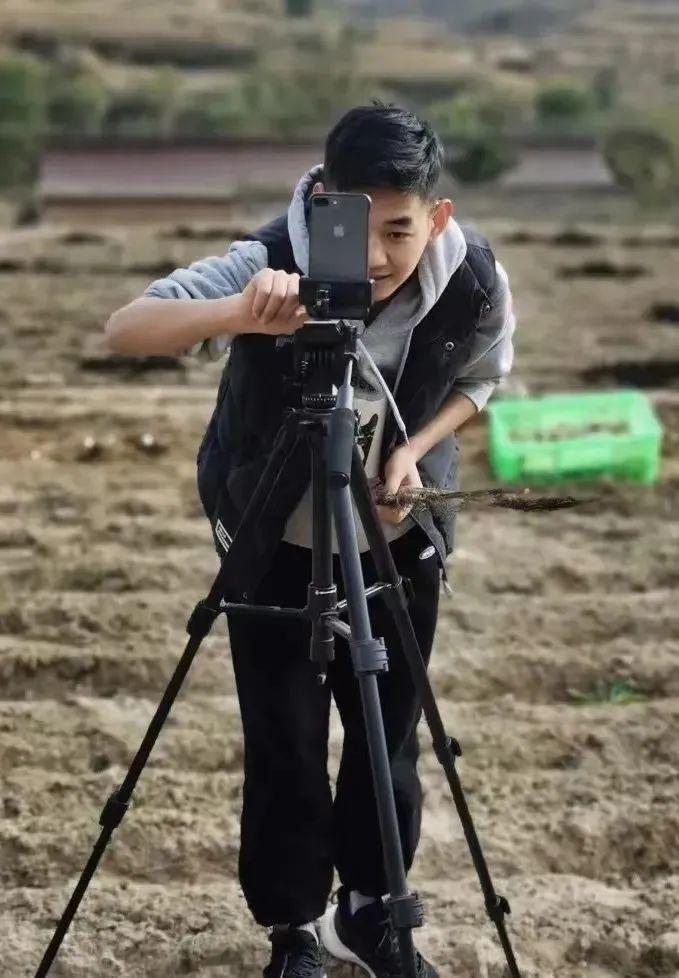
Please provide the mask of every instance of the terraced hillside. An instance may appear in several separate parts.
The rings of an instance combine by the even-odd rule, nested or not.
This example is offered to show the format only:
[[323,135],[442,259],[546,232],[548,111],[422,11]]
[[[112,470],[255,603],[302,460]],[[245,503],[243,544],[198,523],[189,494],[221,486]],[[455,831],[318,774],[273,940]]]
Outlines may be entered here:
[[365,87],[365,96],[382,89],[423,104],[458,91],[463,77],[495,82],[496,88],[520,92],[536,82],[566,75],[583,82],[591,81],[600,68],[615,67],[624,101],[635,105],[669,103],[679,84],[678,48],[679,10],[673,0],[607,0],[592,6],[581,0],[536,0],[508,3],[492,0],[474,4],[435,0],[414,5],[405,3],[318,0],[313,18],[285,17],[285,0],[226,0],[200,0],[189,7],[178,0],[165,0],[143,7],[128,0],[111,0],[104,9],[94,0],[5,0],[0,11],[0,44],[30,51],[47,60],[78,50],[112,89],[141,83],[145,69],[168,64],[180,69],[182,84],[189,89],[213,83],[227,89],[252,68],[267,67],[285,78],[314,51],[330,43],[326,56],[340,62],[352,51],[352,72]]
[[[585,384],[586,369],[607,364],[611,384],[622,364],[639,363],[667,428],[662,481],[655,487],[599,486],[599,502],[555,515],[472,509],[460,517],[458,548],[450,567],[455,596],[443,600],[431,674],[448,730],[462,742],[461,774],[496,885],[512,903],[510,926],[525,976],[536,978],[670,978],[679,975],[679,813],[676,770],[679,718],[677,571],[679,469],[676,324],[651,322],[647,314],[653,301],[676,299],[676,250],[656,236],[631,247],[615,229],[587,247],[554,246],[551,231],[508,243],[506,229],[485,227],[512,277],[520,322],[514,379],[533,391]],[[213,404],[219,365],[106,362],[96,344],[107,313],[141,291],[156,269],[222,250],[228,241],[95,236],[91,241],[22,231],[0,241],[0,321],[3,328],[0,478],[0,924],[3,977],[31,976],[95,839],[101,805],[125,772],[186,639],[185,620],[213,580],[217,560],[194,486],[194,453]],[[237,880],[242,754],[241,727],[224,621],[220,619],[204,646],[74,925],[53,974],[72,978],[256,977],[267,958],[268,942],[249,917]],[[423,726],[421,772],[426,794],[421,844],[410,881],[426,901],[426,925],[416,937],[446,978],[501,978],[501,961],[450,796]],[[484,415],[464,430],[464,486],[493,485],[485,460]],[[640,264],[648,273],[631,279],[561,278],[558,270],[588,258]],[[607,701],[614,680],[635,685],[644,697],[626,706]],[[342,728],[332,712],[331,776],[337,771]],[[334,967],[331,978],[348,978],[349,972]]]

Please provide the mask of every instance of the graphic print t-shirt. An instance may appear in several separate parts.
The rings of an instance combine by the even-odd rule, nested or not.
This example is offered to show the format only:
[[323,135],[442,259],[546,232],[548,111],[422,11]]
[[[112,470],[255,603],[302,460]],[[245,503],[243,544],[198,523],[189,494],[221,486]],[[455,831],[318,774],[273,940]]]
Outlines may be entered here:
[[[414,325],[414,316],[407,314],[392,322],[384,322],[384,317],[378,320],[379,313],[386,308],[398,293],[411,307],[418,302],[419,284],[416,270],[388,299],[374,304],[366,323],[359,328],[360,338],[368,349],[381,375],[391,391],[395,393],[402,368],[406,358]],[[388,411],[391,410],[383,390],[369,364],[361,356],[354,377],[354,392],[353,407],[359,418],[358,443],[362,453],[365,470],[369,480],[378,476],[383,434]],[[310,548],[312,544],[312,491],[310,486],[289,518],[282,539],[287,542]],[[408,531],[415,522],[408,516],[397,525],[382,523],[387,542],[396,539]],[[369,550],[369,546],[355,506],[353,506],[359,549],[362,553]],[[338,545],[333,525],[332,542],[333,552],[338,554]]]
[[[358,442],[363,458],[365,470],[369,480],[378,475],[381,443],[388,406],[385,395],[365,389],[362,396],[354,396],[354,410],[359,414],[359,427]],[[283,537],[283,541],[306,547],[311,547],[312,488],[310,484],[299,504],[288,519]],[[354,517],[356,525],[359,551],[366,551],[370,548],[358,514],[354,506]],[[396,527],[385,527],[385,532],[395,530],[394,534],[387,532],[387,539],[394,539],[404,533],[413,524],[407,523],[407,519]],[[333,553],[338,553],[339,549],[335,530],[333,525],[332,536]]]

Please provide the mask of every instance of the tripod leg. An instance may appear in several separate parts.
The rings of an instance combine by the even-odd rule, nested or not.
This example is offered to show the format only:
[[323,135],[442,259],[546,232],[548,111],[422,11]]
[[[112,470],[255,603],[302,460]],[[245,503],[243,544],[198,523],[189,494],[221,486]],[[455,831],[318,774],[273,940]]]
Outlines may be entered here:
[[405,590],[382,530],[358,446],[354,446],[351,474],[351,489],[370,547],[379,579],[395,586],[382,592],[382,596],[393,615],[403,649],[432,737],[434,751],[445,772],[483,892],[487,914],[495,925],[504,951],[512,978],[521,978],[518,967],[505,925],[505,915],[511,913],[507,898],[496,894],[455,765],[455,758],[463,753],[458,742],[446,734],[408,611]]
[[373,639],[358,546],[349,486],[333,488],[333,505],[351,633],[350,645],[354,670],[358,678],[378,814],[393,920],[399,936],[399,946],[404,977],[416,978],[415,954],[411,928],[421,923],[421,907],[408,893],[398,822],[376,674],[389,668],[382,639]]
[[323,618],[317,617],[325,611],[335,611],[337,604],[337,588],[333,580],[332,529],[328,476],[327,453],[327,426],[320,425],[310,433],[312,485],[312,571],[307,600],[312,620],[310,660],[320,664],[319,683],[325,683],[327,663],[334,660],[335,651],[333,630]]
[[[188,672],[202,640],[209,632],[224,603],[222,599],[225,593],[241,594],[243,575],[251,587],[261,578],[261,568],[253,567],[252,556],[248,552],[250,530],[261,516],[284,471],[288,454],[298,441],[298,418],[293,414],[285,420],[277,434],[271,454],[225,556],[207,598],[197,604],[187,624],[187,631],[191,636],[127,774],[119,788],[110,795],[98,820],[102,830],[86,865],[57,926],[55,932],[36,972],[35,978],[46,977],[114,831],[125,815],[134,789]],[[324,640],[327,627],[324,622],[319,633]],[[319,569],[325,581],[325,558]],[[329,539],[326,548],[331,560],[331,548]],[[249,577],[244,570],[244,564],[249,570]]]
[[[259,523],[264,522],[268,507],[273,495],[278,491],[291,454],[299,438],[299,428],[297,416],[292,412],[284,420],[277,433],[265,466],[231,539],[225,542],[220,539],[220,544],[225,553],[221,557],[221,569],[205,602],[211,607],[219,607],[220,600],[225,594],[237,599],[246,598],[255,589],[265,570],[260,554],[253,552],[253,540],[258,538],[255,529]],[[215,523],[219,514],[212,516]]]
[[35,974],[35,978],[45,978],[73,919],[94,873],[115,829],[120,823],[126,813],[133,791],[189,670],[203,638],[207,635],[218,614],[201,601],[194,610],[187,624],[187,630],[190,636],[184,652],[167,687],[125,778],[119,788],[110,795],[103,809],[99,820],[102,830],[47,949]]

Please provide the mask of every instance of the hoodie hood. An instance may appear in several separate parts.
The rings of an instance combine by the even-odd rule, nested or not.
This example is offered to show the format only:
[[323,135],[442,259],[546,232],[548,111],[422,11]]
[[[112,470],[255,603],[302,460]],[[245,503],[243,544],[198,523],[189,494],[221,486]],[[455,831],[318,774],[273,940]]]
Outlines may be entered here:
[[[414,319],[413,326],[421,320],[437,302],[452,277],[464,260],[466,253],[466,242],[462,231],[456,221],[451,217],[443,233],[426,245],[417,267],[420,290],[419,302],[413,307],[406,297],[407,310],[401,301],[401,295],[397,295],[375,319],[375,323],[388,312],[389,317],[407,315],[410,320]],[[319,163],[312,167],[299,181],[294,191],[288,211],[288,230],[296,264],[304,275],[308,275],[309,260],[308,203],[314,184],[323,179],[323,164]]]
[[[426,246],[417,267],[417,274],[377,313],[368,330],[361,321],[349,321],[357,327],[359,337],[357,347],[360,354],[358,368],[360,382],[365,386],[383,392],[406,442],[408,435],[394,398],[405,365],[414,329],[436,303],[466,256],[466,240],[458,224],[451,217],[444,232]],[[323,164],[315,164],[299,181],[294,191],[288,211],[288,231],[296,264],[304,275],[308,275],[309,261],[308,203],[315,183],[323,179]],[[375,361],[385,349],[396,341],[399,345],[400,357],[392,392]]]

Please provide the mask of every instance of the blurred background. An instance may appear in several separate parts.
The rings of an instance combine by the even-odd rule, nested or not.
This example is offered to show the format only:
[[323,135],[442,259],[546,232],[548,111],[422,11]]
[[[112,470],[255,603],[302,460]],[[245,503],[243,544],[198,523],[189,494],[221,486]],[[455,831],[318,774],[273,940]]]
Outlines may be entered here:
[[[486,409],[462,430],[462,489],[505,486],[490,445],[491,408],[555,394],[640,394],[663,434],[643,436],[645,482],[623,478],[609,466],[555,469],[549,490],[524,470],[519,485],[591,499],[581,507],[547,514],[471,507],[462,512],[449,569],[455,596],[444,596],[430,673],[448,732],[462,742],[461,774],[494,881],[512,905],[511,930],[525,978],[672,978],[679,975],[679,795],[676,778],[679,720],[677,550],[679,539],[679,284],[679,7],[675,0],[365,0],[159,0],[147,5],[122,0],[4,0],[0,9],[0,335],[0,929],[6,978],[32,975],[90,850],[103,801],[124,776],[185,642],[185,622],[217,573],[217,559],[195,484],[195,453],[212,410],[223,361],[111,355],[101,342],[106,318],[160,276],[212,253],[286,209],[296,181],[322,157],[325,133],[346,109],[375,96],[407,105],[432,121],[445,141],[448,162],[440,189],[455,200],[457,218],[484,232],[509,274],[517,317],[515,366]],[[260,976],[269,945],[250,917],[236,878],[244,750],[224,620],[219,619],[201,652],[64,946],[58,975],[138,978]],[[422,837],[410,883],[425,901],[428,921],[416,940],[446,978],[501,978],[501,959],[449,793],[423,726],[420,770],[426,798]],[[581,435],[616,436],[606,448],[613,463],[638,448],[640,416],[590,413],[575,419]],[[334,779],[341,749],[341,724],[332,709],[329,772]],[[331,965],[328,978],[351,978],[351,972]]]
[[465,211],[518,216],[557,214],[627,218],[651,207],[663,214],[677,202],[679,52],[676,4],[669,0],[608,0],[594,4],[571,0],[485,0],[471,5],[458,0],[418,2],[331,0],[203,0],[189,6],[168,0],[148,8],[123,0],[113,0],[103,9],[91,0],[6,0],[0,13],[0,179],[5,194],[5,222],[94,220],[98,217],[140,221],[230,214],[241,204],[272,196],[282,201],[301,164],[317,158],[328,126],[348,107],[376,95],[408,105],[434,122],[449,148],[448,180],[464,190]]

